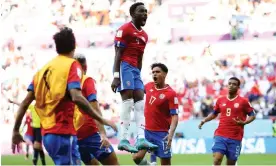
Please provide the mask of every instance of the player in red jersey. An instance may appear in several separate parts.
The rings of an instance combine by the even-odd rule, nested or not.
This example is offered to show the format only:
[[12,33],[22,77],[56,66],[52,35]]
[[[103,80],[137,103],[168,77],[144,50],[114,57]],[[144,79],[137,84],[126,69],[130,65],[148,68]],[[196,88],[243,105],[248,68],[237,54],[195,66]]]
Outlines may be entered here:
[[212,120],[216,118],[220,112],[220,120],[219,125],[215,132],[214,143],[212,148],[214,160],[213,163],[215,165],[220,165],[225,154],[227,158],[227,165],[235,165],[236,161],[237,161],[240,154],[242,140],[244,132],[244,126],[252,122],[255,118],[255,114],[254,110],[251,105],[246,98],[239,96],[237,92],[240,86],[240,80],[235,77],[231,77],[228,82],[228,96],[221,97],[217,99],[214,109],[214,111],[199,124],[199,129],[201,129],[203,125],[207,122]]
[[26,156],[25,156],[27,160],[29,157],[29,146],[31,146],[33,141],[33,129],[31,125],[32,121],[31,114],[30,112],[27,112],[25,122],[23,127],[23,129],[26,124],[27,128],[27,129],[24,136],[24,140],[26,141]]
[[[142,60],[145,47],[148,40],[148,37],[146,33],[142,28],[146,23],[147,17],[147,10],[142,2],[138,2],[133,4],[130,8],[130,14],[132,18],[132,21],[125,24],[118,29],[115,39],[115,56],[113,72],[114,72],[114,78],[111,87],[114,92],[119,91],[121,95],[122,101],[122,108],[120,114],[120,122],[121,126],[120,135],[120,142],[118,146],[118,150],[124,150],[135,153],[139,151],[136,149],[154,149],[158,147],[152,144],[145,139],[144,132],[144,125],[145,121],[144,114],[144,86],[140,76],[142,65]],[[137,138],[136,147],[131,146],[128,140],[129,138],[130,113],[134,105],[134,113],[137,129]]]
[[[85,121],[83,125],[79,128],[77,132],[78,142],[79,149],[82,161],[87,165],[99,165],[98,161],[100,161],[102,165],[119,165],[118,160],[113,148],[110,144],[106,135],[105,131],[104,126],[99,123],[92,118],[85,114]],[[87,98],[93,108],[101,115],[100,109],[98,105],[97,97],[97,93],[95,87],[95,81],[90,77],[86,76],[87,66],[86,59],[84,55],[79,54],[74,57],[80,64],[82,68],[84,73],[84,77],[82,79],[82,90],[83,96]]]
[[[175,92],[169,85],[165,83],[165,79],[168,72],[168,68],[164,64],[160,63],[156,63],[151,66],[153,78],[154,82],[151,82],[145,85],[146,100],[145,105],[145,136],[147,140],[156,145],[158,145],[158,149],[153,152],[155,155],[161,159],[161,165],[171,165],[171,144],[178,122],[178,100]],[[134,161],[137,165],[145,165],[150,164],[144,159],[143,159],[147,151],[148,150],[141,150],[132,156]]]

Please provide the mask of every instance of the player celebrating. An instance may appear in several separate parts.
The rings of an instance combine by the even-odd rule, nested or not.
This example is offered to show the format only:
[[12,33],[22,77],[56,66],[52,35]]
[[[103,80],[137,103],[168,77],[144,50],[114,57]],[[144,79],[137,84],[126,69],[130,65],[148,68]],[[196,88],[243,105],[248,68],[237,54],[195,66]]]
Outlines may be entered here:
[[[214,143],[212,148],[214,160],[213,163],[215,165],[220,165],[225,154],[227,158],[227,165],[235,165],[236,162],[240,154],[241,146],[241,142],[243,137],[244,129],[244,125],[251,123],[255,118],[255,113],[253,109],[247,99],[238,95],[238,91],[240,84],[240,80],[235,77],[231,77],[228,81],[228,96],[220,97],[215,104],[214,111],[199,124],[199,129],[201,129],[203,125],[207,122],[212,120],[216,118],[220,112],[220,120],[219,125],[215,132]],[[247,119],[247,115],[249,116]]]
[[36,100],[35,109],[41,121],[43,140],[44,145],[48,153],[56,165],[68,165],[72,164],[76,165],[80,165],[80,155],[77,146],[76,128],[78,128],[79,121],[76,121],[82,114],[75,111],[75,104],[89,115],[97,120],[102,124],[109,125],[116,130],[115,124],[109,121],[104,119],[92,108],[90,104],[82,94],[80,89],[82,74],[81,68],[75,59],[73,59],[76,44],[74,35],[71,29],[66,27],[54,35],[54,39],[56,47],[56,50],[59,55],[49,62],[40,70],[35,75],[33,81],[28,88],[28,94],[20,105],[13,130],[12,142],[13,153],[23,140],[23,139],[19,132],[19,128],[23,117],[28,107],[34,99]]
[[[142,2],[138,2],[133,4],[130,8],[130,14],[132,18],[131,22],[125,24],[118,29],[115,39],[115,54],[116,52],[114,63],[114,78],[111,87],[115,93],[117,89],[120,92],[122,100],[122,108],[120,114],[121,133],[120,138],[121,139],[117,149],[124,150],[135,153],[139,151],[136,149],[153,149],[158,148],[146,140],[144,134],[144,90],[144,86],[140,74],[142,66],[142,59],[145,47],[148,40],[148,37],[146,33],[142,28],[146,23],[147,17],[147,10]],[[134,105],[134,114],[137,128],[137,138],[136,147],[131,146],[128,140],[129,136],[130,117],[130,113],[133,107]]]
[[[108,141],[104,127],[104,126],[98,123],[92,118],[85,114],[85,121],[83,125],[78,129],[77,133],[79,149],[82,161],[87,165],[99,165],[98,161],[100,161],[102,165],[119,165],[116,155],[113,148]],[[87,66],[86,60],[85,56],[79,54],[74,57],[81,65],[84,72],[84,75],[82,79],[82,93],[87,99],[90,103],[93,108],[101,115],[101,112],[98,105],[96,92],[94,80],[90,77],[86,76]]]
[[[171,165],[171,144],[178,122],[178,101],[176,96],[176,92],[167,84],[165,83],[165,79],[168,72],[168,68],[164,64],[160,63],[156,63],[151,66],[153,77],[154,82],[151,82],[145,85],[146,98],[145,109],[145,120],[146,124],[145,136],[147,140],[154,144],[158,145],[158,149],[152,153],[156,154],[155,155],[161,159],[161,165]],[[144,159],[143,159],[147,151],[145,150],[141,150],[132,156],[134,161],[137,165],[143,165],[150,164]]]

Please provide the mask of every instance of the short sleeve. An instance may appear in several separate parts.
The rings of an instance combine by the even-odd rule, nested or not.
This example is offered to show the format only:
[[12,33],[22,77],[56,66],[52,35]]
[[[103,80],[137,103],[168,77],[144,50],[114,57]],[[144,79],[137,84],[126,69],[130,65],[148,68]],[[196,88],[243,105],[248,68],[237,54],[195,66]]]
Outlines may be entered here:
[[84,95],[87,99],[89,102],[94,101],[98,100],[97,99],[97,92],[95,86],[95,81],[91,78],[90,77],[86,79],[84,83],[82,91],[83,91]]
[[128,31],[126,27],[127,26],[122,26],[121,28],[117,30],[116,35],[114,41],[115,46],[118,47],[123,47],[121,48],[127,47],[128,41],[128,37],[127,33],[128,35]]
[[34,92],[34,81],[32,81],[29,85],[27,89],[27,91],[31,91]]
[[219,104],[220,106],[220,99],[217,99],[217,101],[215,103],[213,111],[213,114],[217,114],[216,115],[220,113]]
[[68,91],[72,89],[81,89],[81,84],[82,72],[81,67],[77,62],[73,62],[70,69],[68,78],[67,83],[67,89]]
[[247,114],[247,115],[251,116],[255,116],[255,112],[254,109],[248,100],[243,101],[245,102],[244,107],[245,105],[245,110]]
[[178,106],[178,99],[175,92],[173,92],[169,99],[169,106],[170,114],[173,115],[177,115],[179,113]]

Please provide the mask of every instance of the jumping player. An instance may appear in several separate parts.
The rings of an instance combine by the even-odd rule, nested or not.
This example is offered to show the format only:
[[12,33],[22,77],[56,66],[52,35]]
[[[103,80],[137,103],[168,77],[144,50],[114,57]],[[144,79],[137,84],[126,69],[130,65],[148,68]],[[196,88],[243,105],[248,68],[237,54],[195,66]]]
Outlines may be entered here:
[[[142,60],[145,47],[148,40],[148,37],[146,33],[142,28],[146,23],[147,17],[147,10],[142,2],[138,2],[133,4],[130,8],[130,13],[132,21],[125,24],[118,29],[115,39],[115,56],[113,72],[114,72],[114,78],[111,87],[114,92],[119,91],[121,95],[122,101],[122,108],[120,114],[121,133],[120,138],[120,142],[118,146],[118,150],[123,150],[134,153],[138,152],[137,148],[138,149],[154,149],[158,147],[152,144],[145,139],[144,132],[144,125],[145,121],[144,114],[144,86],[140,76],[142,65]],[[136,147],[131,146],[128,140],[129,138],[130,114],[133,107],[134,107],[134,113],[137,129],[137,138]]]
[[[145,105],[145,129],[145,136],[147,140],[156,145],[158,145],[158,149],[152,152],[161,159],[161,165],[171,165],[171,156],[172,158],[171,149],[171,144],[178,122],[178,100],[176,96],[176,92],[167,84],[164,82],[168,72],[168,68],[164,64],[160,63],[155,63],[151,66],[154,83],[153,81],[145,85],[146,100]],[[134,161],[137,165],[148,165],[149,163],[144,159],[143,159],[147,151],[145,150],[141,150],[132,156]]]
[[49,62],[41,69],[36,73],[32,82],[28,88],[28,94],[20,105],[14,126],[12,140],[12,148],[14,153],[16,148],[18,148],[23,139],[19,132],[19,129],[26,110],[33,100],[36,100],[35,109],[41,121],[43,140],[44,147],[56,165],[81,165],[77,143],[76,130],[80,121],[76,121],[77,119],[81,119],[82,114],[75,110],[75,104],[83,110],[87,114],[102,124],[110,126],[116,130],[117,130],[116,125],[112,122],[102,118],[81,93],[81,87],[82,71],[77,61],[73,58],[76,45],[76,40],[74,34],[70,28],[65,27],[59,32],[54,35],[54,39],[56,47],[56,50],[59,55]]
[[[82,161],[87,165],[99,165],[98,161],[100,161],[102,165],[119,165],[118,160],[113,148],[110,144],[106,135],[106,133],[103,125],[100,124],[92,118],[85,114],[85,121],[83,125],[78,129],[77,133],[79,149]],[[100,111],[97,100],[97,93],[95,88],[95,84],[93,78],[86,76],[87,66],[86,59],[84,55],[79,54],[74,57],[80,64],[84,73],[81,84],[82,86],[82,90],[83,96],[87,98],[93,108],[101,115],[101,111]]]
[[242,140],[244,132],[244,126],[252,122],[255,118],[255,114],[254,110],[251,105],[246,98],[242,97],[238,95],[238,91],[240,86],[240,80],[235,77],[231,77],[228,81],[228,96],[225,96],[218,98],[214,107],[214,111],[199,124],[199,129],[201,129],[203,125],[207,122],[212,120],[216,118],[219,113],[220,113],[219,125],[215,132],[214,143],[212,148],[213,154],[213,165],[221,165],[224,155],[226,155],[227,159],[226,165],[235,165],[238,158],[240,154]]

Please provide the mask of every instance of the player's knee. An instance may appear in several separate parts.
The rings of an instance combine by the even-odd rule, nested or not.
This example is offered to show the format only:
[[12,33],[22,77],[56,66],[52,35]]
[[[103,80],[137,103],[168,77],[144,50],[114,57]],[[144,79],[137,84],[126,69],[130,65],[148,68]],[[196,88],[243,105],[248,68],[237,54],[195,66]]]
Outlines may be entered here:
[[142,154],[137,153],[132,156],[134,162],[138,165],[139,165],[141,161],[142,161],[144,156],[140,155]]
[[221,165],[223,159],[221,158],[214,158],[214,165]]
[[40,143],[36,141],[35,140],[33,147],[34,145],[34,149],[36,149],[41,150],[42,148],[41,143]]
[[124,90],[120,92],[122,99],[122,100],[133,99],[133,90],[131,90],[127,89],[129,90]]

